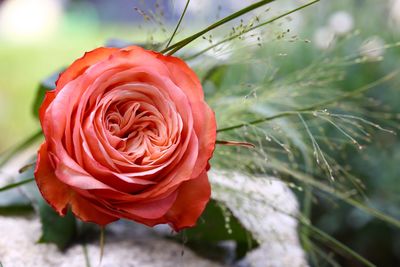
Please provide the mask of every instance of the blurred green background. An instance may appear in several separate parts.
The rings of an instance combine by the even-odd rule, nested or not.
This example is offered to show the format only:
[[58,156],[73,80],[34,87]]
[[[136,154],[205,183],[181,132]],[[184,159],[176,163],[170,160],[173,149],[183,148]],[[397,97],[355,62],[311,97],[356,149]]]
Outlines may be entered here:
[[[105,1],[8,0],[0,2],[0,151],[7,149],[38,129],[39,125],[32,115],[31,108],[38,83],[46,77],[67,65],[87,51],[104,44],[107,39],[114,38],[137,42],[165,40],[185,0],[167,1]],[[400,41],[400,0],[352,0],[322,1],[316,5],[293,16],[294,20],[290,24],[301,37],[311,41],[311,48],[303,49],[299,44],[298,53],[290,55],[283,67],[289,71],[317,58],[322,53],[328,52],[349,55],[360,52],[373,59],[384,59],[361,65],[346,67],[346,79],[339,84],[344,88],[354,89],[373,81],[400,67],[400,48],[394,45]],[[324,201],[321,197],[313,207],[313,220],[316,225],[346,244],[379,266],[400,266],[400,231],[350,207]],[[378,132],[372,135],[373,142],[360,153],[351,148],[345,149],[346,159],[339,163],[353,165],[353,174],[362,178],[367,187],[368,204],[400,219],[400,187],[399,183],[400,141],[398,136],[391,136]],[[252,1],[198,1],[188,14],[191,18],[183,22],[185,32],[192,32],[201,25],[206,25],[222,14],[236,9]],[[391,115],[379,119],[398,132],[400,105],[400,90],[397,81],[368,93],[380,103],[376,109],[387,109]],[[155,17],[164,16],[165,24],[147,19],[135,6],[144,6],[153,11]],[[343,257],[338,261],[345,266],[361,266],[349,258]],[[280,3],[287,8],[302,1],[279,1],[274,7],[281,8]],[[221,13],[210,17],[209,12],[210,8]],[[359,34],[350,38],[346,37],[357,31]],[[384,50],[385,45],[394,46]],[[154,27],[159,31],[151,32]]]

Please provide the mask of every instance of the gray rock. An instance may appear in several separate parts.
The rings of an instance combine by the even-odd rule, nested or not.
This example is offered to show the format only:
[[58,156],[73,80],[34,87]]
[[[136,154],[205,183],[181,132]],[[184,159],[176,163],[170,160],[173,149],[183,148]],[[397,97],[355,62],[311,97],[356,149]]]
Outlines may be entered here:
[[[208,267],[215,267],[222,266],[197,256],[188,249],[177,243],[165,239],[153,234],[147,234],[149,230],[138,229],[134,226],[132,231],[125,231],[125,229],[117,225],[110,228],[106,237],[106,244],[104,250],[104,254],[101,265],[103,267],[175,267],[179,266]],[[18,217],[0,217],[0,261],[4,267],[85,267],[86,263],[84,253],[84,247],[81,245],[75,245],[63,253],[58,250],[55,245],[49,244],[36,244],[41,232],[39,219],[35,218],[30,219]],[[99,266],[100,252],[99,245],[95,243],[86,245],[92,267]]]
[[279,267],[283,266],[300,267],[304,267],[308,266],[305,254],[300,244],[297,229],[298,224],[297,217],[299,213],[297,199],[293,193],[286,184],[277,178],[265,176],[249,176],[241,173],[221,171],[211,171],[209,177],[213,188],[212,193],[213,198],[222,202],[230,209],[232,213],[253,235],[260,245],[258,248],[248,253],[243,261],[238,264],[240,266],[263,267]]

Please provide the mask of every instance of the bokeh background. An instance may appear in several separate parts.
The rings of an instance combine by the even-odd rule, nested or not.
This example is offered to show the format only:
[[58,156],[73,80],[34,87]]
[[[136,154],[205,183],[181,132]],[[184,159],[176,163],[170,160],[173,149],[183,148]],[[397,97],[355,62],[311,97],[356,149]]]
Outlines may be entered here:
[[[4,0],[0,2],[0,151],[4,151],[40,127],[31,112],[37,86],[46,77],[67,65],[86,51],[102,45],[109,39],[120,39],[138,43],[165,40],[169,35],[185,4],[185,0],[152,1],[128,0]],[[337,53],[341,55],[359,53],[376,60],[368,64],[345,67],[346,79],[339,84],[345,88],[354,89],[375,80],[400,67],[400,48],[396,45],[400,40],[400,0],[346,0],[322,1],[317,5],[293,15],[281,23],[303,38],[311,41],[303,52],[299,44],[298,53],[290,55],[289,63],[282,66],[290,71],[302,62],[310,62],[323,53]],[[379,266],[400,266],[400,231],[353,208],[337,203],[327,202],[320,198],[313,203],[313,223]],[[345,151],[347,160],[339,163],[353,166],[353,173],[364,180],[369,205],[400,219],[400,142],[399,137],[376,132],[372,137],[373,141],[360,152],[350,148]],[[221,1],[207,0],[192,0],[180,34],[190,33],[233,11],[252,2],[242,0]],[[379,104],[377,108],[387,110],[380,119],[385,120],[387,125],[399,132],[398,125],[400,118],[400,85],[394,81],[369,93]],[[280,0],[271,8],[284,9],[306,1],[294,1]],[[360,266],[349,257],[343,257],[338,261],[345,266]],[[148,19],[146,14],[151,14],[157,19]]]

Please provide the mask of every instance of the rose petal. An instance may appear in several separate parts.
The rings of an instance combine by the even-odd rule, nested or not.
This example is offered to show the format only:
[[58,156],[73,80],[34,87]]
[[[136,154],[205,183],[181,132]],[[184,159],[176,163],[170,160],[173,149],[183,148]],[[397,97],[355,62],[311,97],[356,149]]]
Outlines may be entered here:
[[70,188],[66,185],[58,180],[58,179],[55,175],[54,170],[48,157],[47,144],[45,141],[41,146],[38,152],[36,168],[34,174],[36,182],[43,197],[60,215],[65,215],[67,210],[67,206],[71,196],[72,192]]
[[211,192],[211,188],[208,179],[207,173],[204,171],[197,178],[184,182],[179,188],[178,195],[176,200],[172,207],[165,216],[166,219],[174,229],[174,230],[178,231],[186,228],[195,226],[198,219],[204,210],[210,198]]
[[55,91],[53,90],[51,91],[47,91],[44,98],[42,103],[39,109],[39,118],[42,125],[43,128],[44,117],[47,109],[50,104],[51,104],[55,97]]
[[[200,137],[199,140],[199,156],[196,163],[195,167],[193,171],[193,175],[196,176],[206,168],[207,168],[208,162],[211,158],[215,148],[216,132],[217,127],[214,113],[208,106],[205,102],[200,103],[196,103],[193,113],[194,121],[194,128],[196,135]],[[201,124],[198,122],[202,122]]]
[[117,207],[135,217],[139,217],[143,219],[156,219],[161,217],[165,215],[169,211],[171,207],[174,203],[177,197],[177,192],[174,192],[165,198],[159,199],[152,201],[124,203],[120,203],[116,204]]
[[196,176],[200,174],[206,167],[209,160],[212,156],[215,147],[216,133],[216,122],[214,113],[204,101],[204,95],[201,84],[196,75],[186,63],[180,59],[172,56],[165,56],[156,52],[152,52],[156,57],[163,60],[171,74],[170,75],[175,84],[176,84],[181,88],[188,98],[192,108],[194,124],[194,128],[197,136],[201,137],[199,140],[199,157],[192,175]]
[[81,220],[87,222],[91,222],[103,226],[108,224],[119,219],[119,218],[111,215],[107,213],[103,212],[95,205],[85,198],[78,195],[79,194],[74,194],[74,197],[72,198],[70,203],[72,212]]
[[[46,189],[47,180],[52,180],[51,187],[60,187],[48,193],[45,189],[43,193],[61,214],[66,211],[66,206],[70,204],[74,213],[83,220],[103,225],[120,218],[126,218],[150,225],[161,223],[170,223],[175,230],[193,226],[204,209],[210,197],[210,186],[208,182],[206,171],[215,146],[216,126],[214,114],[205,102],[201,85],[194,72],[180,59],[145,50],[139,47],[130,47],[122,49],[100,48],[86,54],[71,65],[60,77],[55,91],[47,94],[40,111],[40,117],[46,140],[39,154],[47,154],[38,163],[36,174],[39,187]],[[57,200],[54,193],[60,190],[61,198]]]
[[80,75],[89,67],[102,60],[110,56],[110,55],[115,52],[119,50],[115,48],[111,48],[101,47],[85,53],[82,57],[78,59],[74,62],[62,73],[61,73],[59,78],[56,83],[57,87],[56,90],[58,91],[66,85],[66,84]]

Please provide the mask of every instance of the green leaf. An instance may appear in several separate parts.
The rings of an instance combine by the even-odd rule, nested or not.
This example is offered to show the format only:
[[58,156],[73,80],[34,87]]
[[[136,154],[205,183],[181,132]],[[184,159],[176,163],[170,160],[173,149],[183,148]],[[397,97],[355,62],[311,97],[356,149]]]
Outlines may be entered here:
[[33,207],[31,205],[27,204],[14,204],[16,205],[0,206],[0,215],[5,216],[12,216],[25,215],[34,211]]
[[56,86],[55,84],[62,70],[57,72],[56,72],[44,80],[40,83],[37,89],[36,96],[33,105],[33,113],[37,118],[38,116],[38,112],[41,105],[44,99],[46,92],[49,91],[54,90]]
[[228,65],[224,64],[220,64],[222,65],[216,65],[209,69],[202,78],[202,84],[203,84],[207,81],[208,81],[212,82],[215,86],[217,88],[221,86],[222,80],[225,74],[227,69],[228,69]]
[[38,242],[41,243],[55,243],[60,250],[65,249],[74,239],[77,235],[77,227],[76,220],[74,216],[70,210],[63,218],[59,215],[42,199],[39,204],[39,209],[40,217],[42,225],[42,235]]
[[[204,73],[201,77],[201,84],[202,84],[205,95],[206,99],[207,98],[214,95],[218,92],[220,88],[227,69],[228,69],[228,65],[224,64],[216,64]],[[211,104],[212,106],[212,103],[208,103]]]
[[236,249],[236,254],[238,258],[243,257],[246,253],[257,245],[257,243],[252,237],[249,231],[247,231],[231,213],[220,203],[214,200],[211,200],[199,220],[196,227],[184,230],[184,234],[187,239],[187,245],[198,253],[214,259],[223,256],[221,249],[218,245],[220,241],[232,240],[236,241],[237,246]]

